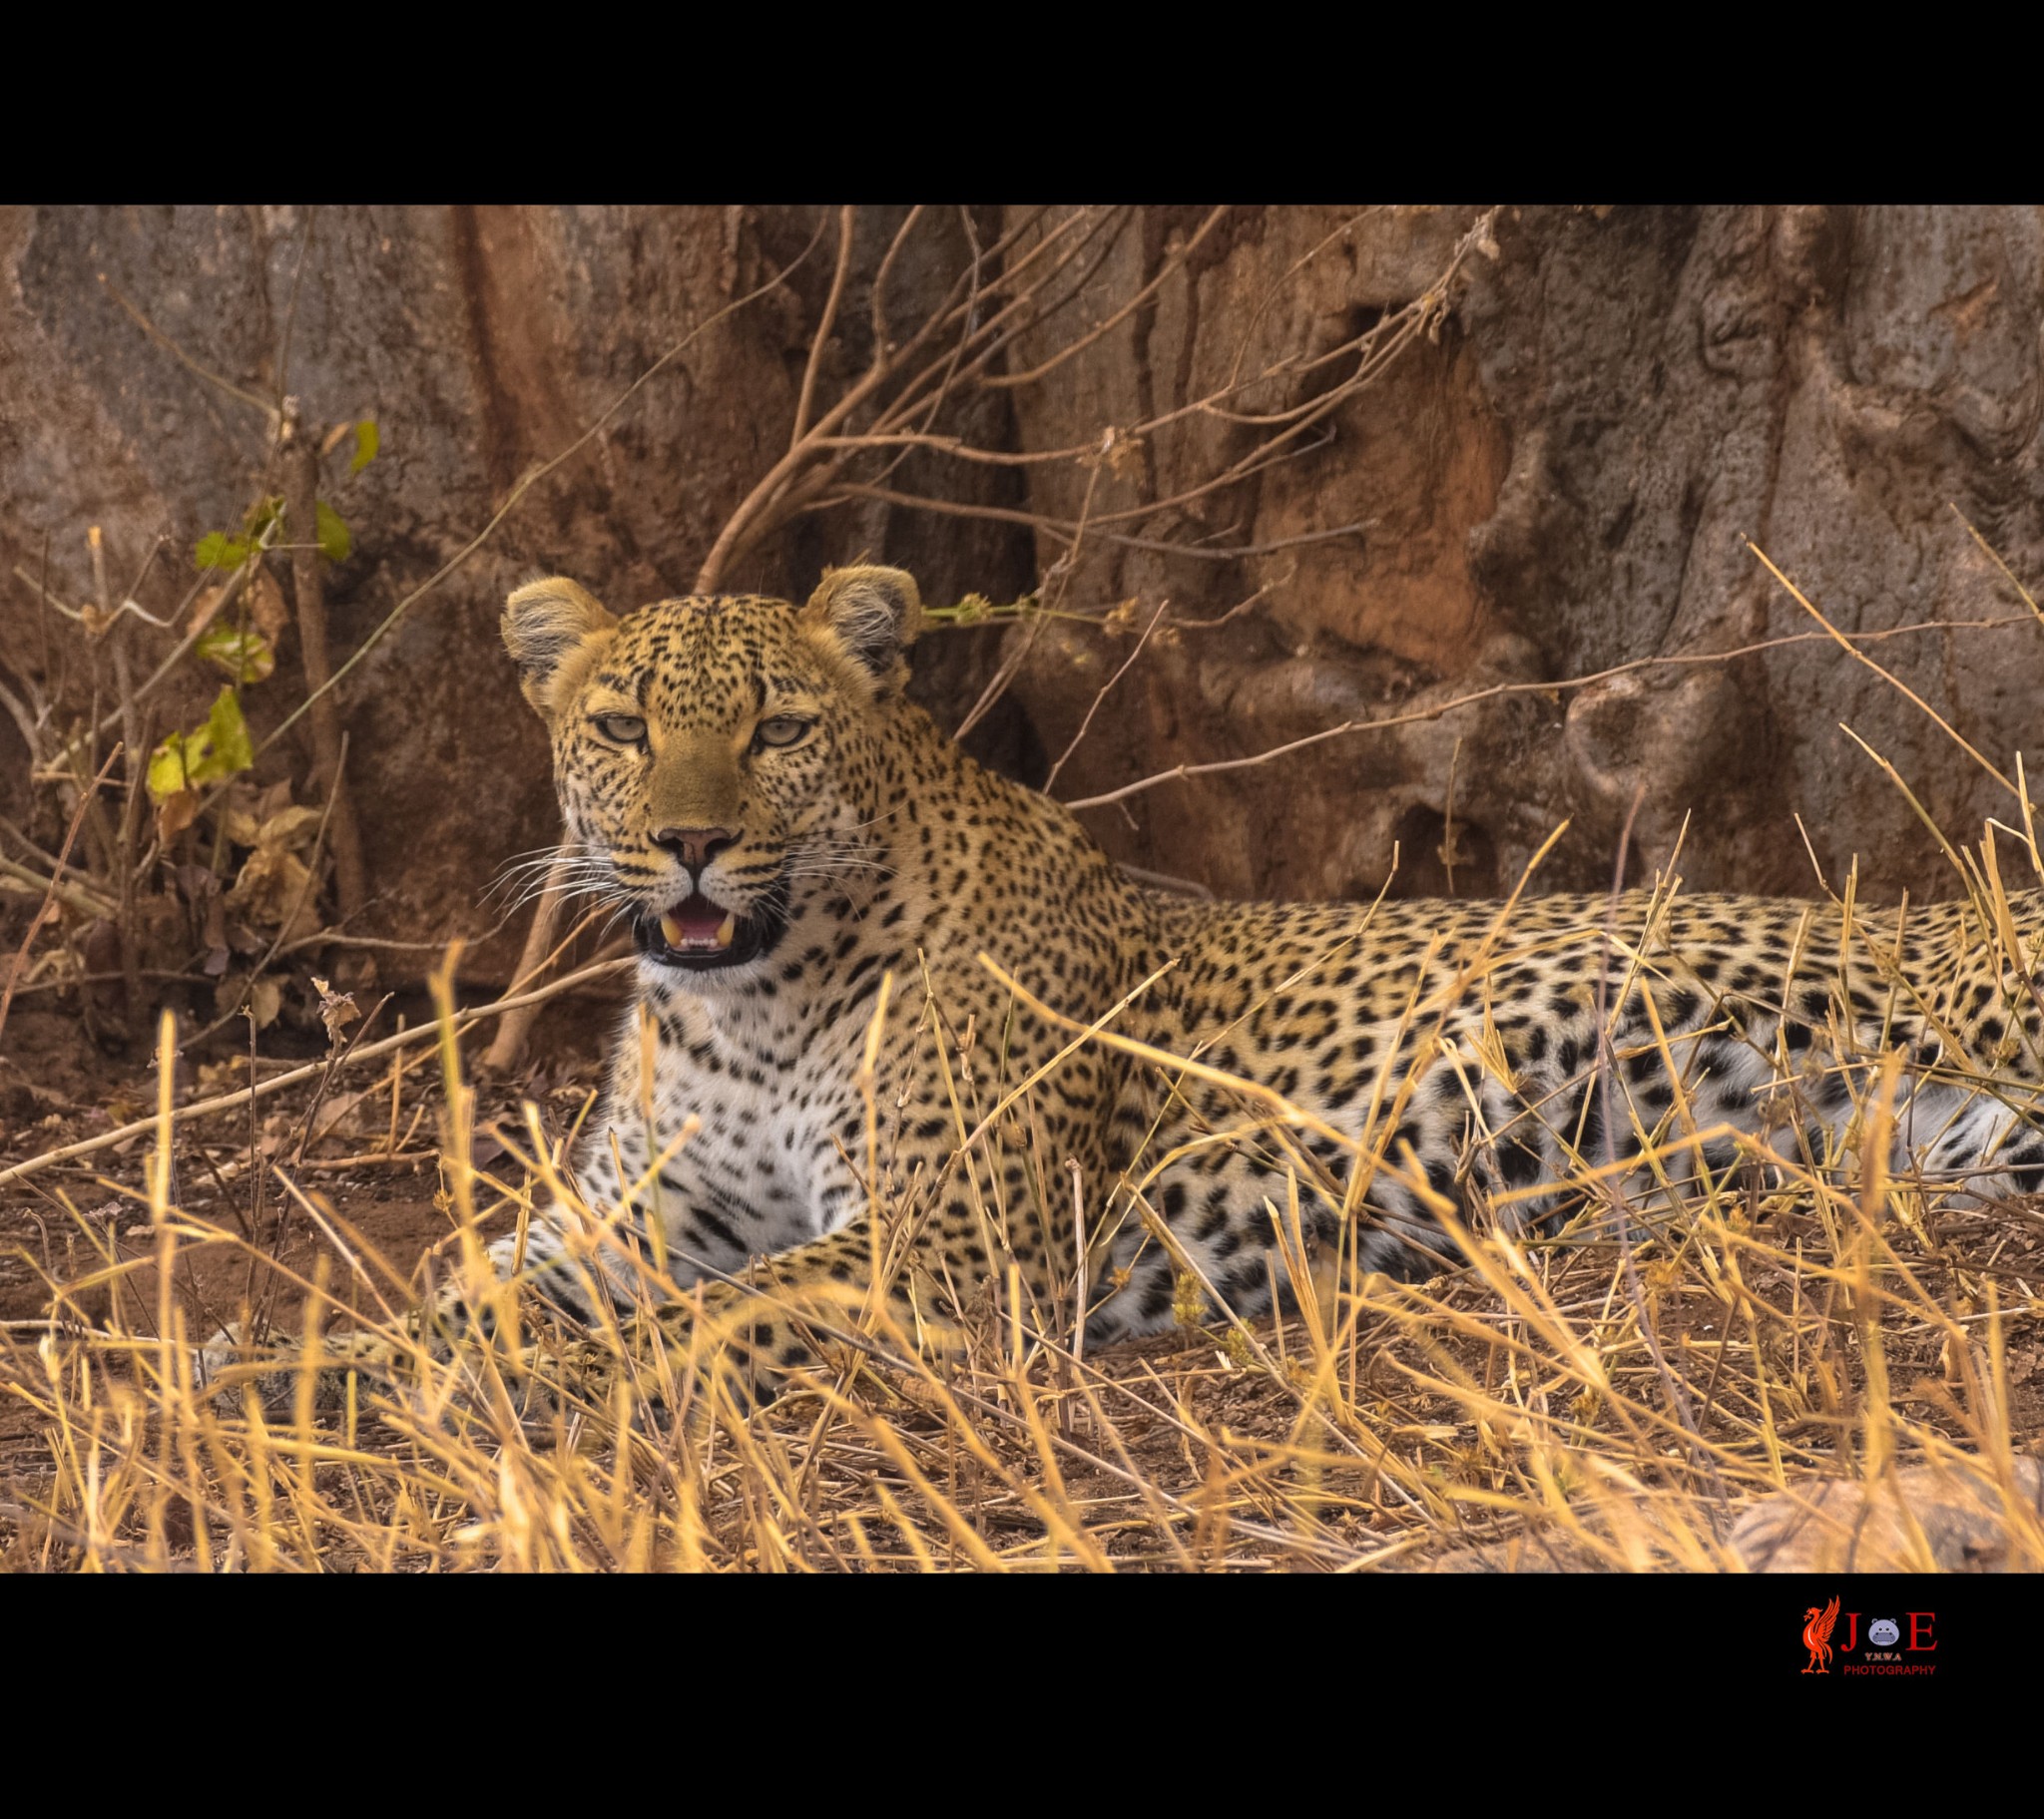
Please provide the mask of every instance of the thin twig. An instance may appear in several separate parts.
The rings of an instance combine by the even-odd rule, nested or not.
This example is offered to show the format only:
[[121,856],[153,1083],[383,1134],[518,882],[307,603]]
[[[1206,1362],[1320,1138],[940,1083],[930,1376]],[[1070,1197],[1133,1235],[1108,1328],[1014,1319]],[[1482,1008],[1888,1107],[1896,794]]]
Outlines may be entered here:
[[854,241],[855,210],[849,205],[840,208],[838,219],[838,256],[822,314],[813,337],[797,401],[790,439],[790,449],[800,444],[807,429],[816,383],[829,335],[834,324],[851,263]]
[[1074,736],[1052,767],[1042,786],[1043,792],[1047,794],[1052,790],[1058,775],[1085,737],[1101,705],[1109,693],[1138,659],[1168,607],[1169,601],[1161,602],[1128,657],[1097,692]]
[[0,856],[0,888],[15,894],[25,895],[51,891],[59,901],[83,915],[113,920],[118,913],[118,904],[78,884],[60,883],[10,859]]
[[[513,977],[514,987],[531,979],[545,965],[567,895],[571,865],[565,853],[555,857],[535,908]],[[497,1075],[507,1074],[519,1064],[538,1006],[510,1013],[503,1019],[483,1060],[484,1068]]]
[[266,423],[274,423],[277,409],[273,403],[234,383],[201,363],[158,327],[103,273],[98,273],[99,281],[109,294],[151,338],[164,347],[193,372],[228,395],[252,407],[263,415]]
[[292,568],[301,662],[306,687],[314,760],[311,784],[328,797],[323,822],[330,818],[336,903],[343,920],[358,913],[366,896],[360,838],[343,774],[345,741],[335,702],[327,686],[331,673],[320,554],[315,541],[319,455],[315,427],[300,420],[293,400],[286,400],[281,432],[284,475],[285,513],[295,541]]
[[17,984],[24,974],[33,943],[44,922],[52,913],[52,901],[57,895],[63,872],[87,811],[87,805],[94,793],[106,781],[116,762],[123,754],[123,747],[117,744],[74,810],[41,906],[31,920],[8,976],[4,992],[0,992],[0,1035],[4,1032]]
[[1857,650],[1850,639],[1831,625],[1764,551],[1748,539],[1747,546],[1797,604],[1822,628],[1827,636],[1855,659],[1887,682],[1924,713],[1991,777],[2013,796],[2018,794],[2014,783],[1982,754],[1921,696],[1891,673]]

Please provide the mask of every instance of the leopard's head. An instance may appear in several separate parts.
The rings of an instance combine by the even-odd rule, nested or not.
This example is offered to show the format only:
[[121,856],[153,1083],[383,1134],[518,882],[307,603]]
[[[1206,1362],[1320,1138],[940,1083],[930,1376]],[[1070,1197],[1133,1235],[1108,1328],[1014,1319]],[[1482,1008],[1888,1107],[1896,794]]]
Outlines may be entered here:
[[666,601],[617,619],[572,580],[539,580],[510,595],[501,624],[527,699],[549,726],[574,881],[628,910],[644,957],[665,967],[710,975],[745,968],[771,952],[806,899],[873,866],[869,829],[891,711],[907,679],[904,655],[922,616],[916,583],[899,569],[857,567],[827,572],[806,606],[754,597],[708,596]]

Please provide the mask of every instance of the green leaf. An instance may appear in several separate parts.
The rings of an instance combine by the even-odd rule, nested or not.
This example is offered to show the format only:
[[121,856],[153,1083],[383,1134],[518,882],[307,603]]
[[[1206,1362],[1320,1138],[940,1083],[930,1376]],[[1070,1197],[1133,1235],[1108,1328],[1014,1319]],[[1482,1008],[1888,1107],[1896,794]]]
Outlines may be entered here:
[[263,681],[274,672],[274,652],[265,639],[256,630],[243,631],[230,625],[215,624],[200,640],[196,648],[201,657],[217,665],[239,683]]
[[380,444],[380,436],[377,423],[372,419],[362,419],[355,426],[355,450],[348,470],[350,474],[358,472],[377,456]]
[[205,724],[188,733],[172,733],[153,752],[145,781],[153,801],[159,804],[182,791],[226,779],[252,767],[255,755],[252,740],[233,686],[223,686]]
[[335,563],[345,562],[351,552],[351,537],[347,525],[325,501],[319,500],[315,505],[316,541],[321,552]]
[[179,793],[189,785],[186,735],[174,731],[161,742],[151,756],[146,778],[148,790],[153,803],[160,805],[170,797]]
[[204,537],[195,548],[195,559],[201,570],[230,569],[239,567],[247,558],[251,547],[248,539],[215,532]]
[[224,686],[214,703],[206,730],[212,742],[204,774],[196,780],[210,781],[231,776],[254,766],[255,759],[253,743],[234,686]]
[[252,541],[258,539],[271,523],[282,516],[283,500],[278,494],[259,498],[250,509],[245,521],[245,534]]

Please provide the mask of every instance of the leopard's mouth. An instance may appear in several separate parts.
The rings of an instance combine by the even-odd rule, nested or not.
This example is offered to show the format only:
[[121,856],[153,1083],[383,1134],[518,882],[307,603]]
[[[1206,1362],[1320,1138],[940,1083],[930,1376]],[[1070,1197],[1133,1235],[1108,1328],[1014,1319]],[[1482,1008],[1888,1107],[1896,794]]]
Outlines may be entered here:
[[777,890],[766,892],[751,912],[743,915],[713,901],[699,890],[656,917],[642,917],[635,922],[635,934],[641,954],[665,966],[701,971],[740,966],[762,957],[777,943],[787,924],[783,894]]

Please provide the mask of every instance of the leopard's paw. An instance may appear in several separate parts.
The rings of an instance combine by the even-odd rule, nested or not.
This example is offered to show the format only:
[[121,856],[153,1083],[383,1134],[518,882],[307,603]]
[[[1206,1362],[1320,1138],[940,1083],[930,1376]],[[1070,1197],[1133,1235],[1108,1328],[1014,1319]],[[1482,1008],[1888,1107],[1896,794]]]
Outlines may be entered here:
[[311,1404],[314,1412],[329,1413],[360,1405],[368,1388],[393,1389],[406,1377],[407,1350],[381,1331],[353,1328],[318,1335],[309,1354],[302,1334],[274,1331],[257,1340],[245,1331],[241,1322],[232,1322],[196,1351],[195,1382],[213,1399],[239,1399],[239,1392],[252,1386],[266,1412],[294,1407],[306,1375],[311,1377]]

